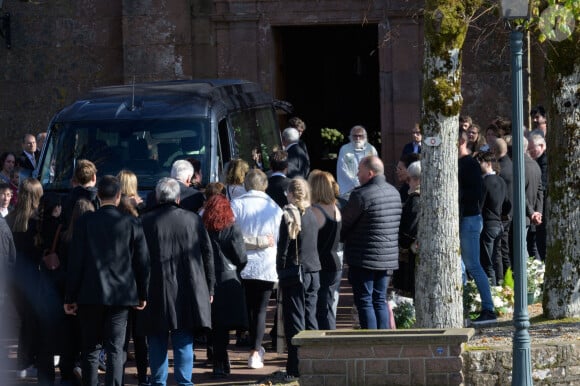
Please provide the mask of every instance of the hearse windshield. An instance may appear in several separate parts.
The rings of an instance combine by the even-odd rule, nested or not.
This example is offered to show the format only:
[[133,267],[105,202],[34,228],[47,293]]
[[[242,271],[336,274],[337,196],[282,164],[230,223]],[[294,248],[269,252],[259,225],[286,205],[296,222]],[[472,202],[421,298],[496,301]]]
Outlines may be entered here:
[[159,179],[170,175],[171,167],[175,160],[192,158],[199,161],[205,182],[209,167],[211,132],[208,118],[192,118],[190,119],[180,119],[89,121],[55,123],[51,129],[39,178],[45,188],[52,190],[67,190],[71,188],[71,180],[77,159],[88,159],[96,165],[99,177],[108,174],[116,175],[121,169],[129,169],[137,175],[140,190],[149,190],[154,188]]

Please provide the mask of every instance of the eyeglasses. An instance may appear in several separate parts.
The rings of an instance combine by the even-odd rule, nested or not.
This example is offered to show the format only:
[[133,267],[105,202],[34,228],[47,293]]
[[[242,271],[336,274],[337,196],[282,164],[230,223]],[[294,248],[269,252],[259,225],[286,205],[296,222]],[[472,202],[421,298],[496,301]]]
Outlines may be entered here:
[[364,138],[364,135],[362,134],[353,134],[352,137],[355,138]]

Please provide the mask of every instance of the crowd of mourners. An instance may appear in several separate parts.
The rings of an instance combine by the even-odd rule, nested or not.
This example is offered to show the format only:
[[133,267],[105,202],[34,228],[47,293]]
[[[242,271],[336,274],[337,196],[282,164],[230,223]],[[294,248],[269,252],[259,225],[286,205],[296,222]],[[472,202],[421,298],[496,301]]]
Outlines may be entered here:
[[[25,377],[35,369],[39,386],[55,385],[55,356],[59,357],[60,385],[98,385],[98,369],[105,370],[105,385],[124,385],[124,367],[132,339],[140,386],[167,384],[169,341],[173,351],[175,380],[180,385],[193,385],[194,342],[204,337],[214,378],[227,377],[232,370],[228,350],[232,330],[240,340],[247,333],[248,355],[247,366],[255,370],[264,366],[267,307],[272,297],[279,299],[271,341],[282,335],[287,349],[286,379],[300,377],[297,347],[291,341],[300,330],[335,330],[339,288],[344,268],[347,272],[361,328],[394,328],[386,297],[389,286],[409,297],[415,297],[415,265],[420,243],[417,239],[420,203],[422,133],[418,124],[411,129],[411,142],[405,145],[395,171],[399,189],[386,182],[384,166],[362,125],[354,126],[338,155],[336,175],[322,170],[310,170],[309,152],[301,138],[306,126],[302,120],[294,117],[282,134],[282,148],[273,150],[269,158],[270,170],[262,170],[259,156],[252,160],[252,166],[240,158],[227,163],[222,180],[200,187],[199,164],[192,160],[174,161],[169,177],[161,179],[147,197],[139,197],[137,176],[130,170],[121,170],[117,176],[100,176],[93,162],[85,159],[76,161],[69,194],[44,193],[39,181],[20,172],[35,169],[44,133],[24,136],[21,155],[9,152],[0,155],[0,228],[5,290],[18,315],[18,376]],[[505,118],[495,118],[483,131],[469,116],[461,116],[458,128],[460,239],[464,278],[474,278],[482,300],[482,310],[474,325],[483,325],[496,321],[489,285],[500,285],[513,261],[510,245],[512,204],[511,123]],[[531,112],[536,128],[525,133],[526,214],[529,255],[545,259],[546,153],[546,122],[544,109],[540,105]]]

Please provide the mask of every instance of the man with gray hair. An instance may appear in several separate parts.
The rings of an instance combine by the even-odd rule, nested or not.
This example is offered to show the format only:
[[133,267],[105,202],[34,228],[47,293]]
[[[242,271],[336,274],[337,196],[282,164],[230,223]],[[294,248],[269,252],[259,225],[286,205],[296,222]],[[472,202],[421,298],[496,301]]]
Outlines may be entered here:
[[158,205],[142,216],[143,229],[150,252],[151,272],[148,307],[139,315],[138,333],[147,336],[149,351],[152,384],[157,385],[165,384],[168,376],[168,363],[167,358],[169,336],[173,347],[174,363],[174,375],[177,385],[192,384],[194,334],[203,333],[211,328],[211,305],[215,280],[213,253],[210,239],[199,215],[179,207],[181,187],[182,183],[172,178],[162,178],[158,183],[155,190]]
[[364,127],[360,125],[356,125],[350,129],[350,142],[341,147],[337,161],[337,180],[339,187],[339,195],[347,200],[351,191],[360,185],[357,175],[359,162],[365,157],[370,156],[375,156],[378,154],[375,148],[367,142],[367,133]]
[[287,177],[290,178],[300,176],[306,179],[309,173],[310,167],[310,161],[308,155],[300,145],[299,147],[300,134],[296,128],[289,127],[284,130],[282,134],[282,142],[286,151],[288,154],[288,168]]
[[[180,191],[180,198],[179,205],[183,208],[197,213],[203,205],[205,199],[203,194],[199,191],[191,186],[194,170],[193,166],[188,160],[178,160],[173,163],[170,175],[179,183]],[[151,209],[157,204],[158,200],[157,201],[155,195],[152,191],[147,198],[147,209]]]

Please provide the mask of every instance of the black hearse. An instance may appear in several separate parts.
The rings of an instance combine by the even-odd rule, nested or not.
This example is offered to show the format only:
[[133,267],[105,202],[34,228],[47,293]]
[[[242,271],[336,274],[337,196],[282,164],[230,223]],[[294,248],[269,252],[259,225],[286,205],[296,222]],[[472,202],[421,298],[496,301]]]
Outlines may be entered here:
[[200,162],[204,186],[209,182],[218,180],[225,164],[233,158],[242,158],[252,164],[252,151],[261,153],[264,168],[268,168],[268,155],[274,146],[280,146],[280,134],[276,109],[282,109],[289,113],[291,106],[284,102],[275,100],[252,82],[241,80],[194,80],[158,82],[98,88],[90,92],[87,97],[79,100],[61,110],[50,122],[47,139],[36,174],[46,190],[63,191],[70,189],[72,175],[77,159],[88,159],[96,164],[99,176],[110,174],[116,175],[121,169],[129,169],[137,175],[140,190],[151,190],[160,178],[169,175],[172,163],[178,159],[194,158]]

